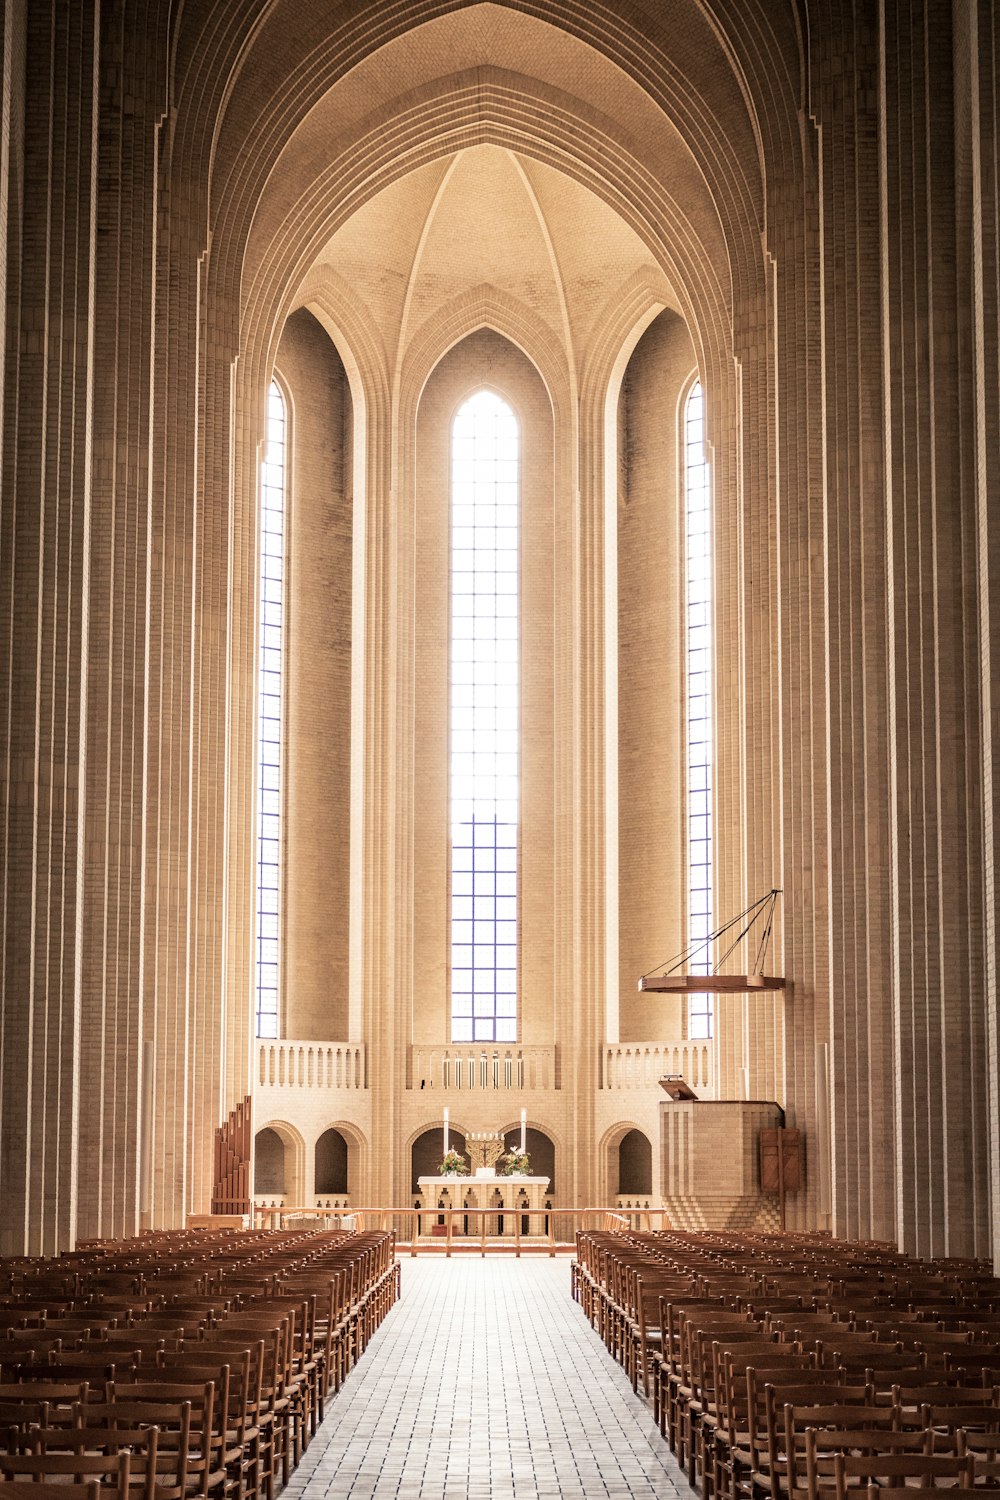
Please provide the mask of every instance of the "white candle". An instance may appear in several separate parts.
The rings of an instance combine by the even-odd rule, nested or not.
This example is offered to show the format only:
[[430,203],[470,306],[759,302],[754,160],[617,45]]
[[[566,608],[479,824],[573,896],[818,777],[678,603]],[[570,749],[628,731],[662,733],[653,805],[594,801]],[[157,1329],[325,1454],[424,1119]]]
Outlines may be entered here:
[[520,1149],[523,1154],[526,1150],[526,1108],[521,1108],[521,1130]]
[[444,1154],[447,1155],[449,1148],[449,1108],[445,1106],[444,1111],[443,1133],[444,1145]]

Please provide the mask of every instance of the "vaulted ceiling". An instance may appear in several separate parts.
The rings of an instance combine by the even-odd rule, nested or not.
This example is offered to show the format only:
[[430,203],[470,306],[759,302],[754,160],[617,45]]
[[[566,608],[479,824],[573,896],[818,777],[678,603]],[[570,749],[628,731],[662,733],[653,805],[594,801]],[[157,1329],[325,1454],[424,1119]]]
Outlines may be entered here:
[[510,298],[560,342],[568,367],[581,367],[617,289],[641,275],[662,304],[677,305],[670,284],[635,231],[593,192],[556,169],[497,146],[484,144],[464,149],[418,169],[382,190],[330,237],[307,276],[303,295],[329,275],[363,302],[389,368],[399,368],[413,339],[460,296],[477,287]]

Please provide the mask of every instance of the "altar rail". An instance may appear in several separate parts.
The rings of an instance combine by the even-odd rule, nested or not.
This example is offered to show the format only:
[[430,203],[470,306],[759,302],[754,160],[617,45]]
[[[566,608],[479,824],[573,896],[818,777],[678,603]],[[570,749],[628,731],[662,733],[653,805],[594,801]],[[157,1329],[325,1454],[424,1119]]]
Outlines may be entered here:
[[525,1091],[559,1088],[557,1049],[551,1046],[490,1045],[486,1046],[469,1044],[431,1047],[414,1046],[410,1050],[409,1087],[417,1089]]
[[360,1090],[367,1087],[365,1046],[340,1042],[261,1040],[258,1044],[257,1083],[262,1086],[303,1088]]
[[710,1093],[713,1088],[712,1050],[710,1044],[698,1042],[675,1044],[637,1041],[605,1046],[603,1050],[603,1070],[602,1087],[606,1090],[629,1090],[637,1088],[655,1088],[659,1080],[667,1074],[680,1074],[695,1089]]
[[[665,1230],[672,1227],[665,1208],[630,1210],[612,1207],[551,1208],[531,1212],[528,1218],[545,1221],[541,1234],[522,1234],[520,1213],[515,1213],[515,1233],[512,1241],[491,1239],[488,1233],[489,1220],[496,1217],[496,1208],[417,1209],[410,1207],[363,1207],[339,1211],[302,1206],[256,1207],[254,1213],[254,1228],[281,1230],[288,1219],[300,1224],[311,1218],[331,1227],[342,1217],[347,1217],[355,1232],[391,1230],[395,1233],[397,1254],[445,1254],[449,1259],[454,1252],[473,1251],[485,1256],[489,1250],[520,1256],[524,1251],[552,1255],[574,1253],[576,1230],[601,1229],[614,1233],[637,1231]],[[445,1218],[445,1235],[423,1240],[418,1231],[422,1218]],[[462,1233],[466,1221],[470,1221],[468,1233]]]
[[[340,1214],[349,1214],[351,1210],[350,1195],[345,1193],[321,1193],[317,1192],[308,1208],[308,1213],[334,1211]],[[255,1195],[253,1202],[253,1211],[258,1214],[284,1211],[289,1200],[285,1193],[274,1193],[262,1192]],[[296,1207],[289,1212],[301,1212]]]

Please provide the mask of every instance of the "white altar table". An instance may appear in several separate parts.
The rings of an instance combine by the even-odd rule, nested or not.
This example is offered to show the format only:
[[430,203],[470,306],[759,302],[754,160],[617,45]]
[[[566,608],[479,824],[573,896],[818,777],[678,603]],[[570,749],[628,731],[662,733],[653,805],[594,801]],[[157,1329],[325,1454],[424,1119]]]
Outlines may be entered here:
[[[486,1237],[515,1237],[515,1215],[521,1215],[521,1235],[543,1237],[547,1232],[546,1200],[549,1196],[549,1178],[521,1175],[476,1174],[468,1176],[422,1176],[418,1178],[419,1196],[417,1206],[421,1211],[421,1235],[428,1236],[437,1222],[439,1208],[486,1211]],[[481,1214],[471,1212],[466,1232],[464,1218],[455,1214],[452,1225],[453,1237],[467,1232],[471,1237],[479,1237],[483,1232]]]

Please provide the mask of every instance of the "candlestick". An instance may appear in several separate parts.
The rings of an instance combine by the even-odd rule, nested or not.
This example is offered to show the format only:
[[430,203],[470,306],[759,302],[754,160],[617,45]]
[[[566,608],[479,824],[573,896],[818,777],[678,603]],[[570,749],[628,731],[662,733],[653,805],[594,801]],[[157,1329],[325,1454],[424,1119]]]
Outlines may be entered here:
[[520,1149],[523,1154],[526,1150],[526,1109],[521,1108],[521,1130]]
[[449,1108],[445,1106],[444,1111],[443,1133],[444,1145],[444,1155],[447,1155],[449,1148]]

